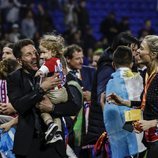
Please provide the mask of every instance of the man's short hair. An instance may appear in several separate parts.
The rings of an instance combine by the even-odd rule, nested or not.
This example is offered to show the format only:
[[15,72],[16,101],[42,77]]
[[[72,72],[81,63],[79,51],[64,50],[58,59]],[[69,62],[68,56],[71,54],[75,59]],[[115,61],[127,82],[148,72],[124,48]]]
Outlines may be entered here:
[[72,59],[73,58],[73,54],[75,51],[79,52],[83,51],[81,47],[75,44],[73,44],[71,45],[65,48],[67,49],[64,50],[64,54],[65,58]]
[[113,61],[116,66],[127,66],[131,64],[133,60],[132,53],[131,49],[129,47],[125,46],[118,46],[116,50],[114,51],[113,56]]
[[28,39],[24,39],[20,40],[14,44],[13,51],[14,56],[17,58],[21,58],[22,54],[21,50],[23,47],[32,44],[30,45],[34,45],[34,42],[32,40]]
[[14,45],[14,43],[11,43],[10,42],[6,43],[3,47],[4,49],[4,47],[8,47],[12,49],[13,49]]

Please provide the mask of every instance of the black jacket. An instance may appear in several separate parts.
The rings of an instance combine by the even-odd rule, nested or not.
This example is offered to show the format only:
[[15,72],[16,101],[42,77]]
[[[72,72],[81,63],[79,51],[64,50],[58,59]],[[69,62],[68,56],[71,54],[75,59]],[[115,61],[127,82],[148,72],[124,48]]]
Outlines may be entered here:
[[102,92],[105,92],[107,82],[108,82],[111,77],[111,75],[114,71],[114,69],[112,66],[112,54],[109,49],[107,49],[100,58],[98,62],[98,65],[96,73],[94,79],[92,90],[91,103],[89,117],[88,132],[86,136],[86,138],[84,142],[85,145],[90,144],[95,144],[100,135],[105,131],[105,129],[103,119],[103,114],[102,109],[100,103],[100,96]]
[[[32,76],[31,75],[24,72],[22,68],[10,74],[7,81],[8,90],[8,94],[10,101],[15,109],[16,109],[19,115],[19,118],[17,128],[15,135],[14,144],[14,150],[15,154],[22,155],[27,155],[31,143],[34,135],[38,129],[39,128],[41,128],[41,118],[39,117],[37,109],[35,107],[36,103],[40,102],[43,98],[43,93],[40,89],[38,85],[38,81]],[[68,94],[69,94],[68,102],[62,104],[56,105],[53,112],[53,116],[59,116],[57,117],[76,115],[76,113],[80,110],[81,106],[81,105],[74,103],[74,99],[69,90]]]

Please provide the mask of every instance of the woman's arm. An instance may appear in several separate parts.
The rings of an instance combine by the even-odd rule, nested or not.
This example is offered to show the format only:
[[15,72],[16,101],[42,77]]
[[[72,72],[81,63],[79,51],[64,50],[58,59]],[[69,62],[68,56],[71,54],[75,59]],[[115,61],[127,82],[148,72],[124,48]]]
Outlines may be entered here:
[[18,121],[18,116],[15,118],[14,118],[8,122],[0,125],[0,128],[4,130],[2,131],[6,131],[5,132],[10,130],[10,128],[16,125],[17,125]]
[[142,120],[138,121],[139,123],[139,125],[143,131],[150,129],[148,128],[157,127],[158,125],[158,120],[156,119],[152,120]]
[[113,103],[117,105],[122,105],[130,107],[140,107],[141,103],[141,101],[135,101],[125,100],[123,99],[119,96],[114,93],[111,94],[106,97],[107,102],[111,103],[109,102]]
[[114,93],[112,93],[106,97],[107,102],[116,104],[117,105],[124,105],[130,107],[131,105],[131,101],[122,99],[122,98]]

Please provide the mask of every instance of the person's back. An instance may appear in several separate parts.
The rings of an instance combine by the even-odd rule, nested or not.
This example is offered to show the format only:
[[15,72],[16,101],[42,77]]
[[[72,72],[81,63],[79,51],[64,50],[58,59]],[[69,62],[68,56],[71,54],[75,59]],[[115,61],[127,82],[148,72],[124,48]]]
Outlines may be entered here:
[[[109,94],[114,93],[120,96],[124,99],[140,100],[140,96],[142,91],[143,91],[143,82],[142,77],[138,74],[135,75],[131,70],[132,64],[132,55],[131,50],[127,47],[123,46],[119,46],[114,53],[113,57],[113,61],[114,65],[117,70],[112,75],[112,79],[110,79],[107,85],[106,90],[106,96],[111,95]],[[103,113],[104,115],[104,122],[105,126],[108,136],[110,144],[112,154],[112,158],[122,158],[127,156],[136,155],[138,152],[138,147],[137,142],[136,135],[134,132],[130,132],[123,129],[123,127],[125,123],[124,111],[127,111],[131,109],[130,107],[120,106],[107,102],[106,102]]]
[[[91,100],[92,105],[90,106],[89,121],[88,128],[88,132],[86,136],[86,138],[84,138],[84,145],[94,145],[99,137],[105,130],[103,120],[102,109],[100,105],[100,97],[104,90],[108,81],[111,77],[111,73],[115,72],[114,71],[114,69],[112,66],[112,56],[113,50],[115,50],[118,45],[126,45],[130,46],[132,44],[130,43],[135,43],[135,38],[127,33],[125,32],[123,32],[116,37],[114,41],[113,46],[111,46],[112,50],[110,49],[105,50],[105,51],[99,60],[98,65],[97,73],[95,74],[95,78],[93,84],[94,84],[92,90],[92,102]],[[82,80],[85,81],[85,78]],[[97,120],[96,118],[97,116]]]
[[[111,79],[111,74],[115,71],[112,65],[112,55],[115,49],[120,45],[129,46],[129,47],[133,44],[137,44],[137,39],[130,34],[126,32],[122,32],[115,37],[111,46],[107,48],[101,56],[97,64],[97,71],[94,78],[93,84],[91,101],[92,105],[90,107],[89,119],[88,132],[85,141],[86,146],[87,144],[94,145],[97,141],[101,135],[105,130],[103,119],[103,116],[102,105],[104,105],[103,101],[101,101],[102,96],[104,96],[104,92],[109,79]],[[103,152],[100,154],[104,154]]]

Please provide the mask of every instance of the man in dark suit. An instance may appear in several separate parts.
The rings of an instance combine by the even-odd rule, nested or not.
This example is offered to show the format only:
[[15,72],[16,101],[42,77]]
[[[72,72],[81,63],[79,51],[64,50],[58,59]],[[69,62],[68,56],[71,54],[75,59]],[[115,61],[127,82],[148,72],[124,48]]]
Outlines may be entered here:
[[80,141],[82,143],[78,143],[76,146],[75,151],[78,157],[88,157],[85,155],[83,155],[83,151],[81,151],[81,147],[83,144],[84,137],[87,131],[88,118],[90,101],[91,99],[91,92],[93,80],[95,72],[95,69],[91,67],[83,65],[83,51],[81,47],[75,44],[68,46],[65,50],[64,55],[66,59],[68,66],[68,72],[71,73],[81,86],[83,91],[84,102],[83,107],[82,127],[79,132],[81,132],[81,136]]
[[81,84],[85,92],[86,91],[91,91],[93,79],[94,77],[95,69],[91,67],[83,65],[83,57],[84,57],[82,48],[79,46],[75,44],[68,46],[65,51],[64,54],[65,57],[68,65],[68,72],[72,73],[76,78],[80,80],[80,84]]
[[[53,75],[52,77],[47,77],[39,86],[39,79],[34,77],[35,74],[38,69],[38,65],[37,50],[35,49],[33,41],[28,39],[24,39],[17,42],[14,47],[13,52],[15,56],[21,65],[22,67],[8,76],[8,92],[9,98],[13,106],[16,110],[18,112],[19,116],[16,133],[15,132],[14,147],[14,152],[17,158],[46,158],[44,157],[50,158],[54,157],[55,158],[66,158],[66,152],[64,138],[60,141],[56,142],[52,144],[43,145],[41,141],[41,134],[45,128],[45,126],[42,122],[40,115],[39,109],[36,108],[36,104],[40,102],[40,109],[44,112],[48,112],[54,116],[62,117],[66,115],[71,116],[76,115],[80,108],[80,104],[79,106],[73,101],[71,93],[69,92],[68,100],[66,103],[62,103],[56,106],[52,104],[48,98],[44,97],[47,90],[52,88],[61,83],[60,79],[57,78],[58,74]],[[64,130],[62,134],[64,136]]]

